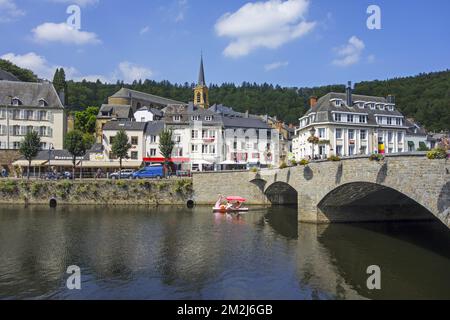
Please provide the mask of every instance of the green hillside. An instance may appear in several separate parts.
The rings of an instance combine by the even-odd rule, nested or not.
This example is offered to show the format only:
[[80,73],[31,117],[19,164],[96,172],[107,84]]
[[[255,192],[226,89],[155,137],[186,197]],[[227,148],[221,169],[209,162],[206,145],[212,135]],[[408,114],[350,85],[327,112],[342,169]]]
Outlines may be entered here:
[[[367,81],[355,84],[355,93],[368,95],[385,96],[392,94],[396,96],[398,106],[407,117],[413,117],[430,131],[450,130],[450,70],[437,72],[409,77],[392,79],[381,81]],[[221,85],[210,84],[210,104],[221,103],[242,112],[249,111],[256,114],[269,114],[290,123],[297,124],[298,120],[309,108],[308,103],[309,97],[313,95],[320,97],[331,91],[345,92],[345,85],[333,85],[310,88],[282,87],[266,83],[260,84],[244,82],[240,85],[225,83]],[[125,84],[121,82],[114,84],[104,84],[99,81],[95,82],[79,82],[67,81],[68,104],[72,110],[81,110],[91,106],[99,106],[107,101],[107,97],[119,90],[123,86],[132,89],[186,102],[191,101],[193,97],[192,90],[194,83],[174,84],[167,81],[158,82],[151,80],[136,81],[132,84]],[[24,81],[33,81],[35,75],[31,72],[0,60],[0,67],[14,74]]]

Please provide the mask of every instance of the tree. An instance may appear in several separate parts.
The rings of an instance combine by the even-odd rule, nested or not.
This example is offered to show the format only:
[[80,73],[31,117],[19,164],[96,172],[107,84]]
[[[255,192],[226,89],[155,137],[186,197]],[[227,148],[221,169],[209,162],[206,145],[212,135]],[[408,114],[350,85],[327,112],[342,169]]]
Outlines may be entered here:
[[122,170],[122,160],[124,159],[128,159],[128,153],[132,146],[129,142],[129,139],[125,131],[126,130],[121,129],[116,135],[113,139],[112,148],[112,152],[118,159],[119,157],[120,165],[119,179],[121,178],[121,174],[120,173]]
[[83,135],[83,133],[77,130],[69,132],[66,136],[65,141],[65,147],[69,152],[72,156],[72,161],[73,165],[72,172],[72,178],[75,179],[76,160],[80,157],[84,157],[87,151],[91,146],[89,141],[87,141]]
[[0,69],[1,69],[10,73],[17,77],[20,81],[27,82],[37,82],[38,78],[32,71],[27,69],[21,68],[7,60],[0,59]]
[[160,143],[159,141],[159,146],[160,152],[163,156],[164,158],[164,162],[165,170],[169,159],[171,158],[174,146],[175,146],[175,142],[173,140],[173,131],[170,129],[166,129],[161,132],[161,133],[159,137]]
[[425,142],[420,141],[419,144],[419,149],[418,147],[417,151],[430,151],[430,149],[426,146]]
[[68,94],[67,90],[68,86],[66,81],[66,77],[65,72],[63,68],[57,68],[54,75],[53,81],[53,85],[55,89],[58,94],[62,91],[64,91],[65,95],[65,101],[62,101],[63,104],[67,105],[68,101]]
[[82,111],[75,112],[75,129],[80,131],[84,133],[94,134],[95,130],[97,115],[99,111],[99,107],[89,107]]
[[30,172],[31,164],[32,159],[35,158],[40,150],[40,142],[41,144],[40,138],[37,132],[33,131],[29,132],[28,132],[22,141],[21,144],[19,151],[21,155],[23,155],[28,162],[27,180],[29,180],[29,176]]

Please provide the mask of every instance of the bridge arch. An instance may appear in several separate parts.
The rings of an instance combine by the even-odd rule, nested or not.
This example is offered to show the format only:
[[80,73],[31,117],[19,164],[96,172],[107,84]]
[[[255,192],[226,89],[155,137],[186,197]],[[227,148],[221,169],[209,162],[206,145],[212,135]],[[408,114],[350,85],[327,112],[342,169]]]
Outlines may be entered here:
[[269,185],[264,191],[265,195],[270,203],[274,205],[297,205],[298,201],[298,193],[296,189],[289,184],[281,181],[277,181]]
[[317,207],[324,216],[331,221],[340,221],[344,222],[349,221],[387,221],[416,220],[432,220],[437,219],[435,215],[412,195],[408,195],[401,191],[391,187],[377,183],[362,181],[357,181],[340,185],[329,192],[319,201]]

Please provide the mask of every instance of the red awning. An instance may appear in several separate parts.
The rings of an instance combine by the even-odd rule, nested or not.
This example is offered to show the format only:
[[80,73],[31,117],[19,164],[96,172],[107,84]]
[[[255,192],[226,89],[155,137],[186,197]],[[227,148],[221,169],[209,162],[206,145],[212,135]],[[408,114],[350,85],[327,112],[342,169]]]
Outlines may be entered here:
[[[186,163],[190,162],[190,158],[172,158],[167,160],[170,162],[177,163]],[[146,162],[158,163],[162,163],[166,160],[163,158],[144,158],[143,161]]]

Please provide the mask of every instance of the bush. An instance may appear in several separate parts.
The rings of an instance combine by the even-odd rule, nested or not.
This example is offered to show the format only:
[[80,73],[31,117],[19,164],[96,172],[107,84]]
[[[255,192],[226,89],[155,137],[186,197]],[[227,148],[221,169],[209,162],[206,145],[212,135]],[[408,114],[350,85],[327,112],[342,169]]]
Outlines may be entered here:
[[284,169],[288,167],[286,163],[284,162],[281,163],[279,168],[282,169]]
[[191,193],[193,189],[193,184],[192,180],[188,179],[181,179],[183,180],[178,180],[175,185],[174,190],[176,193],[186,195]]
[[259,172],[259,169],[256,167],[252,167],[250,170],[250,172],[257,173]]
[[305,159],[302,159],[299,163],[299,165],[304,166],[308,165],[309,163],[309,161]]
[[330,161],[336,162],[341,161],[341,158],[340,157],[335,155],[331,155],[328,159]]
[[426,145],[425,143],[421,141],[420,143],[419,141],[419,149],[418,147],[417,151],[430,151],[430,150]]
[[298,164],[296,160],[291,160],[291,165],[293,166],[297,166]]
[[122,180],[118,180],[116,183],[117,186],[122,189],[127,189],[128,186],[126,182]]
[[435,148],[427,153],[427,158],[430,159],[446,159],[447,157],[447,151],[442,148]]
[[4,194],[12,195],[18,192],[18,187],[15,181],[11,180],[7,180],[5,181],[0,181],[0,192]]
[[370,161],[380,161],[384,160],[384,155],[380,154],[371,154],[369,158]]
[[43,184],[39,183],[33,183],[30,188],[31,194],[34,197],[40,196],[39,195],[44,187],[46,187]]

